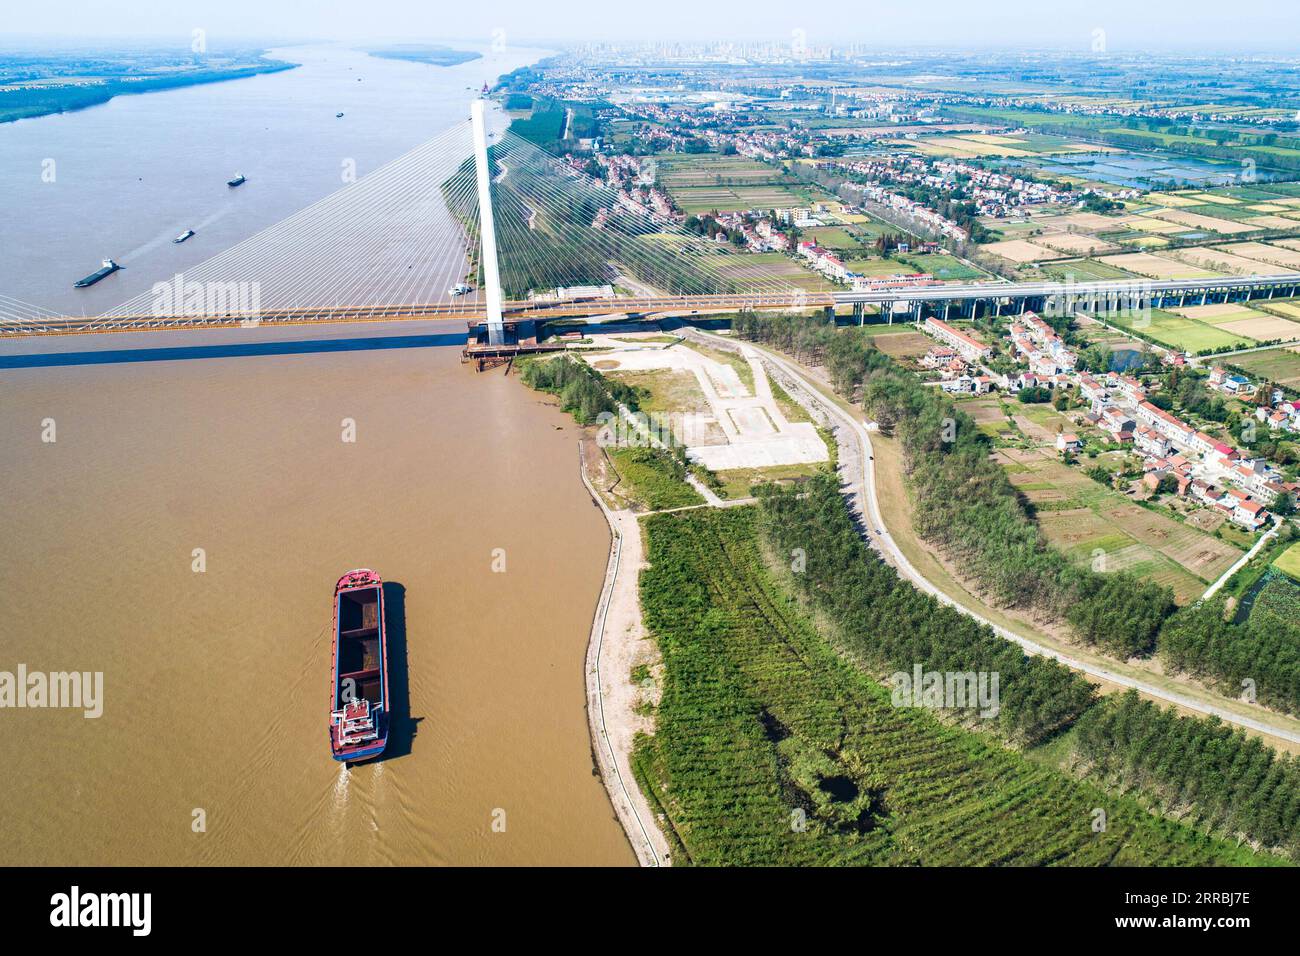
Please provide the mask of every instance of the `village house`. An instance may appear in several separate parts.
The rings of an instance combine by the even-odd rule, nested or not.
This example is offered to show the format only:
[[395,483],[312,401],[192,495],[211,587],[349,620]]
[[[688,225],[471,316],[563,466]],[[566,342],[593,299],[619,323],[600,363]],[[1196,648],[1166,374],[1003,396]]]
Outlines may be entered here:
[[1058,452],[1076,454],[1083,450],[1084,444],[1082,440],[1076,434],[1070,433],[1061,433],[1057,435],[1056,446]]
[[960,354],[968,360],[973,362],[991,355],[992,348],[968,334],[938,319],[931,317],[926,320],[924,327],[928,333],[957,349]]

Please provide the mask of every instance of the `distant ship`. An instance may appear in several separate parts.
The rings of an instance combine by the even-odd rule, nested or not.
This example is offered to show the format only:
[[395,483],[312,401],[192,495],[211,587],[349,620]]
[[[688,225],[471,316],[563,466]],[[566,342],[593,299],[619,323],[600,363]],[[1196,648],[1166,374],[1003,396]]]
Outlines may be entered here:
[[173,239],[172,241],[177,244],[185,242],[189,238],[195,235],[195,231],[191,229],[188,229]]
[[340,112],[336,113],[336,118],[341,118],[345,115],[344,114],[343,112]]
[[88,287],[98,282],[102,279],[123,268],[110,258],[107,258],[102,261],[102,267],[97,271],[74,283],[74,287],[79,288],[83,288]]
[[227,184],[230,187],[237,187],[241,185],[246,181],[246,177],[242,173],[237,175],[234,179],[228,181]]
[[358,761],[379,755],[385,749],[389,726],[390,709],[382,580],[378,574],[368,569],[357,569],[347,573],[336,582],[334,601],[334,630],[329,733],[332,756],[337,761]]

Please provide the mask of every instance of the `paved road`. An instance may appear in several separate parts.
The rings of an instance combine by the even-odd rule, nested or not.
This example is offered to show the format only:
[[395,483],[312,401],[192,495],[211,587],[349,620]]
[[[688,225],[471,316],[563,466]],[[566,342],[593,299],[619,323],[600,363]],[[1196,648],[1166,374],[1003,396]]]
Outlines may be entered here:
[[993,629],[998,635],[1019,645],[1028,653],[1050,657],[1075,670],[1202,714],[1217,716],[1226,723],[1266,734],[1300,744],[1300,734],[1270,722],[1267,716],[1253,718],[1239,715],[1225,708],[1170,690],[1099,665],[1077,659],[1012,632],[955,601],[928,580],[914,567],[894,541],[883,519],[877,495],[874,458],[869,429],[865,423],[825,397],[809,380],[805,372],[791,361],[763,349],[761,354],[766,362],[802,384],[802,388],[837,426],[835,430],[840,443],[840,460],[844,477],[851,489],[850,504],[863,528],[869,544],[917,588]]
[[1227,581],[1250,561],[1267,543],[1271,538],[1277,535],[1285,520],[1275,518],[1273,526],[1257,540],[1253,547],[1247,552],[1207,589],[1200,601],[1210,600]]

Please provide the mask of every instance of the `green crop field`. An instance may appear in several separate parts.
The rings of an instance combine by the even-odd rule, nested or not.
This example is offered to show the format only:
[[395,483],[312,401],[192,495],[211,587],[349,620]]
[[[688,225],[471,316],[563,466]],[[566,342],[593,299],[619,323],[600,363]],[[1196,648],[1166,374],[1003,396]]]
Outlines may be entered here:
[[845,265],[851,272],[870,277],[884,277],[902,274],[908,274],[915,271],[908,263],[891,258],[884,258],[872,257],[870,258],[856,258],[845,261]]
[[732,212],[752,209],[761,210],[802,206],[809,202],[806,198],[778,184],[732,186],[722,185],[679,187],[669,187],[669,192],[680,207],[688,216],[711,212]]
[[1300,389],[1300,354],[1287,348],[1278,348],[1263,351],[1234,356],[1230,360],[1232,364],[1242,369],[1251,377],[1270,381],[1295,389]]
[[1106,317],[1107,321],[1116,326],[1143,333],[1170,347],[1194,353],[1204,349],[1212,349],[1228,346],[1239,348],[1255,344],[1254,340],[1231,334],[1214,326],[1158,309],[1152,309],[1149,316],[1141,315],[1134,316],[1124,315]]
[[770,283],[778,281],[809,292],[829,291],[835,288],[834,283],[788,256],[781,253],[759,253],[740,256],[717,267],[718,274],[725,279],[732,280],[742,286],[753,285],[758,282]]
[[1274,566],[1300,581],[1300,542],[1292,546],[1274,561]]
[[988,274],[982,270],[971,266],[950,255],[937,253],[933,254],[915,254],[908,253],[900,255],[907,263],[915,267],[915,271],[932,274],[936,279],[954,281],[967,281],[988,278]]
[[1043,266],[1040,270],[1044,277],[1061,281],[1073,281],[1077,282],[1110,279],[1119,279],[1132,278],[1132,274],[1120,268],[1093,260],[1075,260]]
[[851,252],[861,251],[863,247],[848,229],[831,226],[807,228],[803,232],[803,239],[817,242],[817,244],[833,250],[845,250]]
[[[664,658],[663,689],[653,737],[638,737],[633,760],[635,773],[659,813],[677,865],[1135,865],[1253,861],[1247,850],[1209,839],[1180,824],[1153,816],[1133,801],[1029,760],[982,734],[943,724],[928,710],[894,706],[889,691],[839,655],[769,571],[759,543],[756,507],[656,515],[645,521],[649,566],[639,584],[648,627]],[[1093,807],[1107,807],[1105,832],[1092,832]]]

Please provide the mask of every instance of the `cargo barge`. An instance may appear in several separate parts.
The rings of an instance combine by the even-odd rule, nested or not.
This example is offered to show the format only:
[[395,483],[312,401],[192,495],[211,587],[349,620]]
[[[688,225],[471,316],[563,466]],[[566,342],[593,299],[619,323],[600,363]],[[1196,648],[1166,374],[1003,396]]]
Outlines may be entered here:
[[389,692],[382,581],[378,574],[368,569],[357,569],[347,573],[336,582],[334,601],[334,632],[332,652],[332,690],[329,730],[332,757],[338,761],[356,762],[380,755],[385,748],[389,729]]
[[79,288],[83,288],[91,286],[122,268],[112,258],[102,260],[101,269],[89,275],[74,283],[74,287]]

